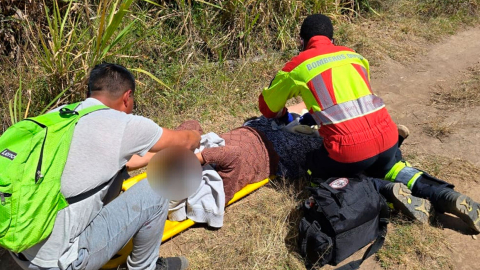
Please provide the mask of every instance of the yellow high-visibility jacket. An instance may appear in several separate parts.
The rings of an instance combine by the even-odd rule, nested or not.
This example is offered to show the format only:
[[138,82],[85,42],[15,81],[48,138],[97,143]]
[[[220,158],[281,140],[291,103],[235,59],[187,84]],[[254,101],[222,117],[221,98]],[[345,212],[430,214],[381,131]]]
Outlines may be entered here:
[[325,36],[316,36],[311,38],[305,50],[288,62],[282,70],[277,73],[270,86],[262,92],[259,98],[259,109],[266,118],[275,118],[280,117],[284,114],[286,101],[297,96],[301,96],[313,118],[321,126],[319,131],[324,140],[324,144],[331,158],[339,162],[350,163],[365,160],[393,147],[398,142],[398,131],[386,109],[382,99],[372,93],[369,80],[369,63],[363,56],[346,47],[336,46]]

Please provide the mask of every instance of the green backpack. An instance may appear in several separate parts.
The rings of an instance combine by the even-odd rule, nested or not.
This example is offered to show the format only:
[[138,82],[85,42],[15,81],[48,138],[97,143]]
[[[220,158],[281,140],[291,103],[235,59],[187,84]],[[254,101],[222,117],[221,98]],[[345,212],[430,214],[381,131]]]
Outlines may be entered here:
[[96,110],[109,108],[103,105],[89,107],[79,111],[74,111],[80,103],[74,103],[66,106],[59,111],[45,114],[37,117],[25,119],[8,128],[0,138],[0,246],[13,252],[18,253],[33,246],[49,236],[52,232],[56,217],[58,211],[68,206],[68,202],[60,192],[61,178],[67,158],[75,126],[81,117]]

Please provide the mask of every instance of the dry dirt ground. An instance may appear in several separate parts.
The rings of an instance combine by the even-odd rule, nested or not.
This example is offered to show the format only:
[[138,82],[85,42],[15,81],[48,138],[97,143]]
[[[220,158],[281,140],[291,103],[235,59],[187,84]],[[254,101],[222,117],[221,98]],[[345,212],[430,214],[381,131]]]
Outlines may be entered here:
[[[447,107],[438,106],[432,102],[432,96],[437,92],[453,91],[467,78],[467,74],[473,69],[480,69],[480,27],[469,29],[446,38],[438,44],[433,44],[427,53],[419,56],[415,61],[407,63],[400,63],[387,59],[373,70],[372,85],[376,93],[384,99],[395,122],[409,126],[411,133],[403,147],[409,155],[417,158],[433,156],[443,158],[446,162],[440,162],[435,173],[441,175],[445,170],[453,173],[443,173],[448,176],[446,180],[456,185],[456,189],[480,201],[480,186],[478,173],[461,177],[456,177],[456,172],[460,174],[464,163],[469,161],[469,168],[476,168],[477,172],[480,165],[480,106],[466,106],[460,102]],[[480,241],[468,233],[455,218],[446,215],[440,217],[439,221],[444,228],[441,232],[445,238],[447,244],[444,252],[450,259],[452,269],[480,269],[480,265],[477,260],[480,256]],[[165,243],[163,250],[169,253],[182,248],[181,240]],[[0,250],[0,269],[14,269],[8,257]],[[431,126],[449,129],[446,136],[432,136],[427,130]],[[361,269],[383,269],[380,264],[372,257],[363,264]],[[188,231],[200,237],[206,236],[198,230],[205,230],[201,228]],[[412,269],[411,265],[396,265],[393,269]],[[248,198],[238,204],[248,207]],[[235,215],[236,210],[232,209],[227,211],[227,215]],[[358,259],[363,255],[359,252],[351,258]],[[214,269],[222,269],[221,265],[215,265]],[[202,246],[190,247],[202,250]],[[456,230],[448,229],[457,225]],[[419,165],[428,163],[419,161]],[[260,264],[257,269],[263,269]],[[332,266],[324,269],[334,269]],[[239,265],[238,269],[244,269]]]
[[[451,162],[446,166],[461,163],[457,171],[460,176],[462,163],[470,162],[476,168],[480,167],[480,106],[467,106],[461,102],[450,104],[449,108],[436,105],[432,103],[432,96],[438,92],[450,92],[457,91],[461,81],[467,80],[469,72],[480,69],[480,28],[476,27],[454,35],[431,47],[430,51],[424,56],[420,56],[416,61],[405,66],[388,60],[382,65],[382,69],[385,73],[373,79],[372,86],[385,101],[396,122],[406,125],[410,128],[411,134],[404,147],[410,150],[415,149],[416,155],[433,155],[461,162]],[[476,259],[480,258],[480,240],[476,240],[471,236],[447,228],[455,224],[455,219],[443,215],[440,220],[445,228],[444,233],[450,250],[449,254],[453,264],[453,269],[480,269],[480,265]],[[479,174],[462,179],[456,178],[454,174],[446,180],[456,185],[456,189],[479,201],[480,195]],[[450,134],[445,137],[433,137],[425,130],[432,126],[447,127]],[[437,170],[439,174],[449,169],[444,167]]]

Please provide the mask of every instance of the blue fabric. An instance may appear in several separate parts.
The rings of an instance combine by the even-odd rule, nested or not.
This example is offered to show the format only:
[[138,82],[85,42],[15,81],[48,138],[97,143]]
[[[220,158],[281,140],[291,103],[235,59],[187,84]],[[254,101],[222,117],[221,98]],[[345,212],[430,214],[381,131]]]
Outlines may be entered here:
[[283,116],[277,119],[277,120],[279,123],[287,125],[294,120],[293,115],[287,111]]
[[300,117],[299,122],[302,125],[312,126],[317,125],[317,124],[313,117],[310,113],[306,113]]
[[254,128],[264,133],[266,137],[273,145],[275,150],[279,157],[279,165],[277,173],[277,176],[294,179],[300,178],[305,176],[307,168],[306,169],[307,154],[310,152],[323,146],[323,138],[313,137],[289,132],[285,130],[275,130],[271,127],[274,120],[266,118],[262,116],[252,120],[247,121],[244,125]]

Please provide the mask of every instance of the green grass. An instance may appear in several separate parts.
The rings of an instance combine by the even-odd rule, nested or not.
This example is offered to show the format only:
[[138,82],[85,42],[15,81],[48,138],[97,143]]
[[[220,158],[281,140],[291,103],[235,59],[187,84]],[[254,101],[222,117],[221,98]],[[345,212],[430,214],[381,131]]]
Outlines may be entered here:
[[[85,97],[85,79],[91,66],[102,61],[116,62],[131,68],[139,68],[151,73],[168,86],[163,86],[150,77],[137,73],[139,88],[138,100],[142,114],[150,110],[145,116],[156,118],[159,112],[167,112],[161,117],[168,126],[178,118],[171,113],[196,116],[201,115],[205,120],[220,110],[221,115],[243,115],[255,109],[247,101],[253,101],[262,87],[266,86],[277,70],[298,46],[299,26],[307,14],[322,12],[332,16],[335,26],[337,43],[350,46],[364,55],[375,65],[386,57],[407,62],[419,54],[418,45],[437,40],[443,35],[453,33],[460,27],[473,23],[477,20],[478,0],[471,1],[423,0],[380,1],[376,0],[346,1],[309,0],[305,1],[238,1],[159,1],[157,5],[147,1],[120,1],[97,0],[90,2],[88,7],[67,2],[49,2],[45,9],[41,2],[30,5],[25,1],[4,1],[0,7],[0,13],[5,19],[0,27],[8,32],[12,32],[18,37],[13,41],[0,35],[0,41],[8,57],[1,57],[6,68],[0,72],[1,80],[8,81],[3,87],[4,99],[1,110],[3,131],[11,123],[8,110],[4,109],[4,102],[13,99],[15,92],[19,87],[19,72],[22,73],[23,93],[23,102],[27,102],[30,90],[32,102],[29,115],[34,115],[57,104],[79,100]],[[261,68],[250,60],[266,55],[272,55]],[[35,16],[17,19],[16,8],[22,8]],[[232,67],[229,61],[238,59],[245,65]],[[207,99],[205,93],[214,93],[221,100]],[[58,94],[58,101],[49,106]],[[229,102],[220,105],[223,99]]]

